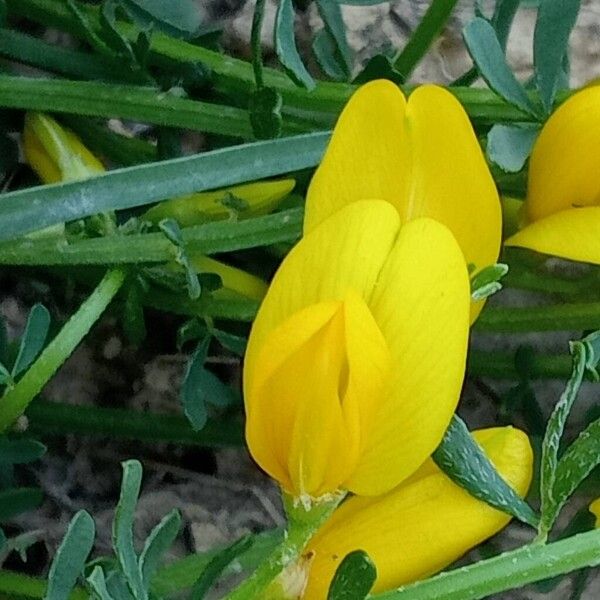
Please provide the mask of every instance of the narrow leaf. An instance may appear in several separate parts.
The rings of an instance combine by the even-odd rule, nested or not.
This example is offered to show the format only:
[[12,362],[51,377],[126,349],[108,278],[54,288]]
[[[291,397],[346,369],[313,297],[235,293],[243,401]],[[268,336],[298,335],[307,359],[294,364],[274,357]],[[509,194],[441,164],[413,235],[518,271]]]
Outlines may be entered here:
[[194,584],[191,594],[191,600],[203,600],[206,594],[228,566],[240,555],[248,550],[253,544],[253,536],[247,536],[238,540],[231,545],[215,555],[208,563]]
[[282,102],[281,94],[273,88],[263,87],[254,92],[251,96],[249,102],[250,119],[255,137],[258,139],[269,139],[279,137],[282,129],[282,118],[281,114]]
[[474,497],[534,527],[537,525],[538,519],[531,507],[506,483],[469,432],[465,424],[458,416],[454,416],[448,428],[440,445],[432,455],[434,461],[455,483],[463,488]]
[[370,558],[367,553],[361,550],[357,550],[347,554],[336,570],[328,592],[327,600],[364,600],[368,595],[374,584],[377,577],[377,571],[375,565]]
[[24,333],[21,339],[19,351],[12,370],[12,375],[14,378],[28,368],[42,350],[47,337],[50,324],[50,315],[47,309],[41,304],[35,304],[29,313]]
[[68,600],[78,578],[82,573],[88,556],[93,546],[95,535],[95,525],[93,519],[86,511],[82,510],[74,516],[52,562],[48,577],[48,587],[44,600]]
[[142,467],[138,460],[129,460],[122,463],[123,471],[120,498],[115,511],[112,534],[115,551],[124,576],[136,600],[147,600],[147,592],[145,588],[134,547],[133,536],[133,523],[137,501],[141,485],[142,473]]
[[200,431],[206,424],[208,416],[207,404],[218,406],[227,406],[235,402],[235,397],[232,390],[218,379],[214,374],[207,370],[204,366],[207,357],[211,336],[207,335],[199,344],[187,366],[181,390],[181,401],[185,414],[195,431]]
[[534,143],[539,133],[538,127],[516,127],[497,124],[493,126],[488,135],[486,152],[489,159],[501,168],[504,172],[513,173],[519,172],[524,166],[531,152]]
[[91,588],[100,600],[113,600],[107,588],[106,582],[103,570],[100,566],[95,566],[91,574],[86,580]]
[[496,33],[498,41],[503,50],[505,50],[512,25],[516,13],[522,0],[496,0],[494,11],[491,23]]
[[536,116],[536,110],[523,87],[515,77],[505,60],[504,53],[493,28],[487,21],[481,18],[475,18],[464,29],[463,36],[470,55],[482,76],[490,88],[512,104],[529,114]]
[[313,38],[312,47],[313,53],[322,71],[329,77],[337,81],[342,81],[346,79],[347,75],[344,68],[340,64],[336,54],[335,43],[330,33],[324,28],[316,32]]
[[299,54],[296,46],[294,26],[295,16],[293,4],[292,0],[280,0],[276,17],[274,35],[275,50],[282,65],[291,79],[299,85],[311,90],[315,87],[315,82],[305,67]]
[[350,77],[352,69],[352,59],[346,36],[346,30],[339,4],[334,0],[316,0],[316,5],[332,44],[337,62],[339,66],[342,70],[346,78]]
[[502,287],[500,280],[507,274],[509,269],[507,264],[501,263],[496,263],[485,268],[474,275],[471,279],[471,296],[474,301],[482,300],[499,291]]
[[174,509],[167,515],[162,520],[152,531],[146,541],[139,560],[139,566],[145,587],[148,588],[152,578],[156,571],[163,555],[172,545],[180,530],[181,522],[181,516],[178,510]]
[[534,35],[534,63],[536,84],[545,109],[549,112],[552,107],[558,86],[559,81],[562,77],[564,60],[567,54],[569,38],[575,24],[581,5],[581,0],[540,0]]
[[541,536],[547,535],[555,521],[559,508],[559,502],[555,495],[555,481],[558,462],[558,452],[567,419],[580,388],[586,369],[587,358],[585,345],[581,342],[571,342],[571,352],[573,361],[572,372],[565,389],[555,407],[548,422],[542,445],[542,451],[540,473],[541,517],[539,529]]
[[199,31],[202,23],[199,7],[193,0],[149,0],[119,0],[122,6],[136,23],[143,28],[154,27],[173,37],[186,38],[194,37]]

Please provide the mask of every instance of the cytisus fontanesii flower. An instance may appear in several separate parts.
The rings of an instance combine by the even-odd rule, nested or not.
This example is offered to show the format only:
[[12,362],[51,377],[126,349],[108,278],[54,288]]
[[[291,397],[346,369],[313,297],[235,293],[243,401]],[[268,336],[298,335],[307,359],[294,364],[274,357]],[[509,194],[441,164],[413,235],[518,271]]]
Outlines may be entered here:
[[[341,207],[356,200],[375,199],[385,200],[396,208],[402,224],[421,217],[429,217],[442,223],[450,229],[460,245],[467,263],[478,270],[496,262],[501,244],[501,209],[497,191],[471,124],[461,104],[446,89],[431,85],[420,86],[406,99],[398,87],[389,81],[379,80],[362,86],[352,97],[341,114],[324,157],[309,187],[306,206],[305,233],[309,231]],[[483,304],[479,302],[473,308],[473,319],[477,315]]]
[[600,264],[600,176],[598,172],[598,156],[600,152],[600,86],[592,86],[579,91],[558,108],[547,121],[534,145],[530,159],[528,189],[524,215],[527,225],[520,231],[507,240],[506,245],[522,247],[562,258],[596,264]]
[[244,378],[248,445],[258,464],[296,498],[318,498],[343,488],[364,496],[384,493],[412,474],[423,463],[439,443],[457,403],[464,373],[469,320],[469,280],[461,250],[447,227],[431,219],[419,218],[403,225],[396,207],[383,200],[358,200],[344,206],[306,229],[307,233],[284,260],[271,285],[252,328],[247,351]]
[[[344,503],[308,544],[306,553],[308,566],[308,585],[303,596],[304,600],[322,600],[326,598],[330,582],[341,561],[348,553],[358,549],[366,551],[375,563],[378,575],[373,592],[381,592],[428,576],[441,570],[472,548],[498,532],[509,522],[511,517],[474,498],[447,478],[431,459],[407,480],[385,495],[375,498],[353,497]],[[510,427],[476,430],[474,436],[504,479],[522,496],[526,496],[532,477],[533,454],[528,438],[523,432]]]

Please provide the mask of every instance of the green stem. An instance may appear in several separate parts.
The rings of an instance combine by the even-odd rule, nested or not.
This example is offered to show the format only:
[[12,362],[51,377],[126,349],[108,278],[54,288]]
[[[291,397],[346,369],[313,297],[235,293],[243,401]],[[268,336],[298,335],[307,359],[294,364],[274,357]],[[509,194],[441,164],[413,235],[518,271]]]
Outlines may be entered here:
[[[29,598],[42,600],[45,596],[47,587],[47,581],[3,569],[0,572],[0,593],[3,597],[8,596],[19,598]],[[81,588],[77,588],[69,595],[69,600],[88,600],[89,594]]]
[[421,59],[424,57],[432,44],[439,35],[455,7],[458,0],[433,0],[422,19],[404,48],[394,57],[393,62],[395,69],[407,79]]
[[[71,265],[143,264],[172,261],[175,256],[173,244],[161,233],[147,233],[125,236],[111,236],[87,239],[69,244],[62,238],[19,239],[13,242],[0,243],[0,264],[37,266],[46,265],[64,266]],[[234,222],[226,221],[214,222],[182,229],[183,239],[189,252],[203,254],[232,251],[298,239],[300,234],[303,213],[301,209],[290,209],[279,213]]]
[[[469,375],[476,377],[488,377],[498,379],[519,380],[519,374],[515,366],[515,354],[508,352],[488,352],[472,349],[469,353],[467,366]],[[533,354],[528,365],[528,375],[533,379],[564,379],[570,375],[572,360],[568,354],[558,355],[543,355]]]
[[71,354],[103,312],[123,284],[126,274],[121,270],[116,269],[108,272],[91,295],[84,302],[78,310],[67,322],[56,336],[43,351],[19,381],[16,386],[5,393],[0,402],[0,432],[4,431],[14,423],[58,369]]
[[178,415],[147,413],[125,409],[85,406],[77,406],[61,403],[42,401],[35,401],[30,404],[26,411],[29,423],[29,431],[41,435],[65,435],[70,434],[100,436],[108,436],[141,441],[167,442],[185,445],[217,448],[222,447],[243,446],[244,442],[242,423],[235,419],[218,421],[208,421],[205,427],[200,431],[193,430],[186,418]]
[[556,305],[525,307],[488,307],[484,310],[474,326],[475,331],[490,332],[507,332],[564,331],[594,329],[600,329],[600,302],[592,303],[568,303]]
[[254,573],[237,588],[227,596],[225,600],[257,600],[265,597],[266,590],[271,582],[284,570],[286,566],[293,563],[301,554],[307,543],[320,526],[326,521],[342,499],[343,495],[337,495],[328,500],[313,504],[308,509],[297,503],[288,496],[284,496],[284,503],[288,517],[289,526],[283,541],[264,562],[260,564]]
[[405,586],[399,589],[372,596],[373,600],[477,600],[542,580],[561,575],[583,568],[598,566],[600,562],[600,530],[594,530],[546,545],[529,545],[471,565],[443,573],[424,581]]
[[[152,40],[152,52],[172,59],[185,62],[201,62],[212,71],[215,90],[239,98],[240,94],[250,95],[255,89],[253,68],[250,63],[223,55],[192,44],[155,33]],[[314,90],[308,91],[295,85],[284,73],[273,69],[263,68],[264,85],[276,89],[283,96],[285,112],[312,111],[323,116],[323,123],[328,123],[326,113],[337,115],[357,86],[343,83],[319,82]],[[532,117],[503,100],[492,91],[485,89],[463,88],[456,87],[449,89],[463,105],[472,119],[486,123],[500,121],[531,121]],[[36,21],[45,25],[65,29],[74,34],[81,36],[77,23],[63,2],[59,0],[7,0],[9,13]],[[135,28],[125,23],[119,23],[119,30],[125,35],[134,39],[136,34]],[[87,5],[81,5],[82,10],[97,24],[97,10]],[[563,101],[572,92],[566,91],[558,94],[558,102]]]
[[128,118],[164,126],[178,127],[248,139],[253,137],[247,112],[241,109],[181,98],[149,88],[94,82],[20,77],[1,75],[0,80],[0,106],[19,109],[47,111],[109,118],[113,117]]

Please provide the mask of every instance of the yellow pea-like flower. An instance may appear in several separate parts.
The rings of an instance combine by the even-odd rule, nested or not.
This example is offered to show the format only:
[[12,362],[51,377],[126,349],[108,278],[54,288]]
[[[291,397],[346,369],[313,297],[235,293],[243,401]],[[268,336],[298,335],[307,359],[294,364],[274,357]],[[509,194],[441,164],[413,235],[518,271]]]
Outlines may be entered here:
[[[366,84],[357,90],[341,113],[323,160],[316,172],[308,190],[306,206],[305,232],[309,231],[339,208],[355,200],[384,199],[396,208],[402,224],[421,217],[429,217],[446,225],[456,238],[464,254],[466,262],[478,270],[496,262],[501,245],[501,207],[496,187],[471,124],[462,106],[450,92],[436,85],[419,86],[407,100],[398,87],[389,81],[379,80]],[[484,305],[480,302],[473,305],[473,320]]]
[[572,260],[600,265],[600,177],[598,173],[598,155],[600,151],[600,86],[591,86],[583,89],[564,102],[548,119],[535,143],[530,157],[528,187],[525,209],[526,226],[506,241],[507,245],[528,248],[538,252]]
[[[512,517],[474,498],[450,480],[430,458],[413,476],[385,495],[376,498],[352,497],[341,506],[307,545],[308,583],[302,598],[306,600],[324,600],[336,569],[348,553],[359,549],[367,552],[376,565],[377,578],[372,592],[379,593],[427,577],[439,571],[506,526]],[[532,478],[533,454],[528,438],[522,431],[508,427],[477,430],[473,435],[503,478],[522,496],[526,495]]]
[[[105,167],[72,131],[63,127],[54,118],[42,113],[26,113],[23,135],[23,146],[26,159],[44,183],[52,183],[88,178],[105,171]],[[224,218],[230,214],[225,206],[217,201],[230,193],[247,202],[249,215],[255,216],[272,210],[278,202],[292,190],[295,184],[294,180],[259,182],[237,187],[196,194],[190,197],[164,201],[149,211],[157,219],[148,219],[155,222],[168,217],[180,220],[181,227]],[[265,296],[267,285],[263,280],[244,271],[203,255],[193,254],[189,260],[198,273],[215,273],[221,277],[224,286],[214,293],[215,298],[225,299],[242,296],[259,301]]]
[[432,219],[420,218],[403,225],[395,206],[383,200],[358,200],[342,207],[312,227],[286,257],[277,272],[255,320],[248,343],[244,376],[248,444],[255,461],[293,497],[310,500],[346,489],[365,496],[384,493],[412,474],[438,445],[456,407],[464,375],[469,323],[469,280],[462,252],[448,228]]

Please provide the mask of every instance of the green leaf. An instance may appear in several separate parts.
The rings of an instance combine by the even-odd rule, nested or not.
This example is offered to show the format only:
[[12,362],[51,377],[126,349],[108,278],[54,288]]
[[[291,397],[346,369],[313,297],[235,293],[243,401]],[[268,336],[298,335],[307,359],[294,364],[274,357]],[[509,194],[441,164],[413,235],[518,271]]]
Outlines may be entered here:
[[474,497],[534,527],[538,524],[538,518],[531,508],[504,480],[471,435],[463,421],[455,414],[448,428],[440,445],[433,454],[432,458],[441,470],[453,481]]
[[35,508],[40,505],[43,499],[43,492],[38,488],[15,488],[0,492],[0,522],[5,521],[18,514]]
[[91,588],[100,600],[114,600],[108,591],[103,570],[100,566],[95,566],[92,572],[86,580]]
[[125,334],[132,344],[139,346],[146,337],[147,333],[142,302],[143,293],[140,289],[140,284],[133,280],[128,287],[123,308],[123,312],[122,323]]
[[50,315],[47,309],[41,304],[35,304],[29,313],[24,333],[21,339],[19,351],[12,370],[13,379],[27,369],[39,354],[43,348],[46,340],[50,324]]
[[233,390],[212,373],[204,367],[208,352],[211,336],[207,335],[198,345],[186,368],[181,390],[181,401],[185,414],[195,431],[200,431],[206,424],[208,416],[207,403],[216,406],[227,406],[233,404],[236,400]]
[[278,57],[283,67],[289,76],[296,84],[305,88],[311,90],[315,87],[315,82],[304,65],[297,49],[294,30],[295,14],[292,0],[280,0],[276,16],[274,36],[275,48]]
[[568,41],[575,24],[581,5],[581,0],[542,0],[539,5],[534,35],[534,68],[536,85],[545,109],[549,112],[552,108],[559,81],[563,72],[563,62],[568,51]]
[[9,439],[4,436],[0,436],[0,463],[15,464],[26,464],[36,461],[44,455],[46,451],[46,447],[41,443],[36,440],[24,438],[15,439],[13,440]]
[[585,342],[571,342],[570,347],[573,361],[572,372],[565,389],[555,407],[549,419],[542,444],[542,451],[540,473],[541,516],[539,527],[540,536],[545,537],[552,528],[561,505],[555,494],[555,481],[557,470],[559,449],[566,422],[582,383],[588,361]]
[[88,556],[93,546],[95,535],[95,525],[91,515],[82,509],[73,518],[51,564],[48,579],[48,587],[44,600],[68,600],[78,578],[82,573]]
[[195,36],[199,32],[202,22],[199,7],[193,0],[156,0],[119,0],[121,5],[133,20],[142,28],[154,27],[173,37],[188,39]]
[[115,513],[112,532],[114,549],[121,569],[131,591],[136,600],[147,600],[147,593],[139,566],[133,543],[133,522],[142,479],[142,466],[138,460],[129,460],[122,463],[123,473],[120,496]]
[[171,546],[179,533],[181,525],[181,516],[178,510],[174,509],[167,515],[162,520],[151,532],[146,541],[139,559],[139,566],[145,587],[148,588],[164,554]]
[[247,338],[239,336],[217,329],[211,329],[212,334],[224,348],[225,348],[241,357],[243,357],[245,353],[247,344]]
[[505,50],[514,18],[517,11],[522,0],[496,0],[494,11],[492,18],[491,23],[496,33],[497,38],[503,50]]
[[352,71],[352,58],[350,49],[347,42],[345,25],[343,21],[342,14],[339,4],[334,0],[316,0],[317,9],[327,31],[337,64],[342,70],[346,79],[349,79]]
[[207,593],[223,572],[237,557],[248,550],[253,544],[253,536],[247,536],[238,540],[228,547],[216,554],[207,564],[193,586],[190,598],[193,600],[203,600]]
[[394,67],[403,77],[408,78],[420,61],[425,55],[435,40],[436,40],[443,29],[456,5],[458,0],[432,0],[422,19],[404,48],[396,56],[393,60]]
[[114,170],[102,175],[84,180],[34,188],[3,194],[0,210],[0,240],[13,239],[22,234],[41,229],[51,225],[109,211],[142,206],[156,201],[260,179],[315,166],[321,157],[330,133],[317,133],[226,148],[198,155]]
[[495,124],[488,134],[486,151],[488,158],[505,172],[510,173],[515,173],[520,171],[523,167],[531,152],[532,148],[539,133],[538,127],[528,127],[510,126],[499,124]]
[[343,68],[340,64],[336,54],[335,42],[327,29],[322,28],[313,36],[312,49],[315,57],[321,69],[327,76],[336,81],[342,81],[346,80],[348,76]]
[[493,27],[485,20],[481,18],[475,18],[464,29],[463,36],[470,55],[482,76],[490,88],[509,102],[530,115],[537,116],[537,112],[523,87],[516,78],[505,61],[504,53]]
[[343,5],[356,6],[373,6],[381,4],[390,2],[390,0],[336,0],[339,4]]
[[116,26],[116,5],[114,0],[105,0],[100,10],[99,17],[100,29],[103,41],[118,54],[125,58],[128,63],[136,63],[136,58],[129,42],[119,31]]
[[251,93],[249,103],[250,119],[255,137],[258,139],[269,139],[279,137],[282,129],[282,118],[281,114],[282,102],[281,94],[273,88],[263,87]]
[[474,301],[481,300],[490,296],[499,291],[502,287],[500,280],[508,273],[509,269],[508,265],[501,263],[496,263],[485,268],[480,271],[471,278],[471,296]]
[[329,589],[327,600],[362,600],[367,597],[374,584],[377,577],[377,571],[375,565],[370,558],[367,553],[361,550],[356,550],[345,556],[345,557],[337,568]]
[[5,534],[2,528],[0,528],[0,552],[2,552],[7,542],[7,539]]

